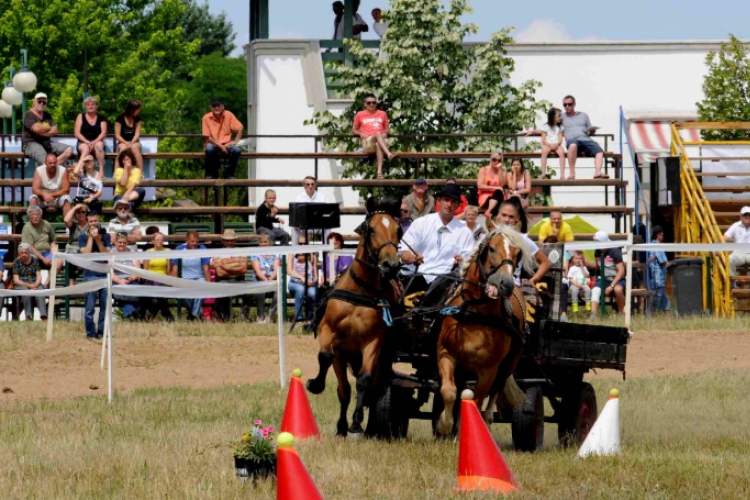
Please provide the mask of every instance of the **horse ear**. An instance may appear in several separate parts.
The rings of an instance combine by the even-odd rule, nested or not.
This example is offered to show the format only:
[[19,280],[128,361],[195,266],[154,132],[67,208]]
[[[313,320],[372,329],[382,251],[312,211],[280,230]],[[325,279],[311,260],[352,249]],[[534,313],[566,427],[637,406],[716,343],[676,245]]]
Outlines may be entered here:
[[354,230],[357,235],[362,236],[364,233],[364,227],[367,223],[366,221],[364,222],[355,228],[355,230]]
[[496,227],[493,221],[492,222],[492,217],[491,215],[488,217],[486,217],[486,227],[487,229],[490,233],[494,231]]
[[377,200],[373,197],[371,197],[367,199],[366,204],[366,210],[368,214],[372,213],[376,210],[377,206]]

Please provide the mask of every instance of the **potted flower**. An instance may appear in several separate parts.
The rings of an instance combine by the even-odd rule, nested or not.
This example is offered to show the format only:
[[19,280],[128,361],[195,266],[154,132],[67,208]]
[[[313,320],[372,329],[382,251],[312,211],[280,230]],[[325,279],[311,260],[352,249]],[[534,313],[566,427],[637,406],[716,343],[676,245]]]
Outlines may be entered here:
[[259,478],[276,476],[276,448],[272,436],[275,427],[262,427],[262,420],[254,420],[252,429],[242,436],[242,440],[234,445],[234,459],[237,478],[244,482],[250,476],[255,483]]

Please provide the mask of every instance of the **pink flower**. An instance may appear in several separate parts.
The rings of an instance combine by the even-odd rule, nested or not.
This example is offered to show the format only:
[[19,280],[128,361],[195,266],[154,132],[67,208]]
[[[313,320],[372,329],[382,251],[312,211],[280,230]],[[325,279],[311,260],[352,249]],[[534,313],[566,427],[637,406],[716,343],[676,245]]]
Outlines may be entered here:
[[259,419],[253,422],[254,425],[258,426],[262,425],[262,421]]
[[274,428],[275,427],[271,426],[267,428],[269,433],[270,433],[274,432]]

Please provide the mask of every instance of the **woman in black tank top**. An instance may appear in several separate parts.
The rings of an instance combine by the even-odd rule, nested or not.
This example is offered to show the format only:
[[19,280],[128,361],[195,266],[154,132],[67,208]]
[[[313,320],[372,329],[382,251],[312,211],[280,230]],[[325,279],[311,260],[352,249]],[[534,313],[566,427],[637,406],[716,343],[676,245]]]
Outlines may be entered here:
[[104,139],[107,133],[107,122],[102,116],[98,114],[98,100],[94,97],[89,96],[84,101],[85,113],[81,113],[77,118],[74,131],[75,135],[78,140],[77,149],[80,157],[90,154],[96,157],[100,170],[103,171],[105,163],[105,156]]
[[141,108],[141,102],[137,100],[132,100],[127,103],[124,112],[117,117],[115,124],[115,138],[118,143],[118,153],[129,148],[132,152],[136,159],[136,163],[139,168],[143,169],[143,162],[141,144],[139,141],[141,130],[142,122],[140,114]]

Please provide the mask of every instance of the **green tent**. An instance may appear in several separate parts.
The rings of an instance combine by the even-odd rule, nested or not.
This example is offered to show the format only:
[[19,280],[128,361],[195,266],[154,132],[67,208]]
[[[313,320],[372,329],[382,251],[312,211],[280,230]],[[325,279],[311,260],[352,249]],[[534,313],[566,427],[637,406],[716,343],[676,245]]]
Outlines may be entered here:
[[[569,224],[574,234],[594,234],[600,230],[579,216],[575,216],[568,219],[563,219],[563,221]],[[549,219],[543,219],[530,229],[529,234],[532,238],[532,240],[537,241],[541,225]],[[594,257],[594,251],[585,251],[584,253],[587,259],[592,260]]]

